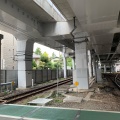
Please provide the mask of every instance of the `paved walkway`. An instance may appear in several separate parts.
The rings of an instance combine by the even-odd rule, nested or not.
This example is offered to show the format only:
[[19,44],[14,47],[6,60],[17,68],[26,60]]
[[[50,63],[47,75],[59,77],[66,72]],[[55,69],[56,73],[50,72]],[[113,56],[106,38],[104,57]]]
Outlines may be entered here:
[[14,105],[0,105],[0,120],[27,120],[25,119],[30,120],[28,119],[33,120],[120,120],[120,111],[119,113],[115,112],[108,112],[92,111],[82,110],[61,108],[57,108],[41,107],[30,106]]

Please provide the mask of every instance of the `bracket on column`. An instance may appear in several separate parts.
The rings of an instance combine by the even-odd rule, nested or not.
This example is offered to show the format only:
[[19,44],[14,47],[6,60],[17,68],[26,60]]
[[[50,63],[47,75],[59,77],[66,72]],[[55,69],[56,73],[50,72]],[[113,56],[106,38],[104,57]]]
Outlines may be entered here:
[[[74,43],[81,43],[90,41],[86,38],[85,40],[79,41],[74,41]],[[75,39],[77,39],[76,37]]]

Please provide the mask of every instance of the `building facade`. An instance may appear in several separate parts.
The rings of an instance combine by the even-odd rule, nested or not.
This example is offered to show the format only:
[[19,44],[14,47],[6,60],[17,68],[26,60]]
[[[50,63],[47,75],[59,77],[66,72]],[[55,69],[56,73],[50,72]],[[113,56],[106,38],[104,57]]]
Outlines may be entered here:
[[0,31],[1,34],[3,34],[4,38],[1,42],[1,69],[10,70],[17,70],[17,61],[15,60],[16,50],[16,39],[13,35],[3,31]]

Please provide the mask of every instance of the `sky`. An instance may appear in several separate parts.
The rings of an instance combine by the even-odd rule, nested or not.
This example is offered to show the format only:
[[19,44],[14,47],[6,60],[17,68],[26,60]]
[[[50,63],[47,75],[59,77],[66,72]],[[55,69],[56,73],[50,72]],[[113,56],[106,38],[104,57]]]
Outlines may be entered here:
[[59,51],[53,49],[40,44],[36,43],[34,43],[34,46],[33,51],[34,51],[38,48],[40,48],[42,53],[47,52],[49,56],[50,57],[51,57],[53,52],[57,55],[55,56],[59,56]]

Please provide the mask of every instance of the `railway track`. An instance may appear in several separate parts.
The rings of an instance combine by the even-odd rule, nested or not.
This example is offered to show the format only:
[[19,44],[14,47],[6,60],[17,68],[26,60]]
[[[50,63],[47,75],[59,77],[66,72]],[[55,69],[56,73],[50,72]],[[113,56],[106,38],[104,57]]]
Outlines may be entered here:
[[112,80],[112,81],[120,90],[120,74],[105,74],[105,78],[110,78],[108,79]]
[[14,103],[20,100],[25,99],[28,97],[33,96],[31,95],[36,95],[37,94],[51,89],[57,87],[57,83],[58,85],[59,86],[65,84],[72,81],[72,78],[69,78],[69,79],[61,81],[60,80],[58,84],[57,82],[49,85],[43,86],[45,87],[40,87],[32,89],[28,91],[14,95],[3,98],[0,102],[2,104],[7,104]]

